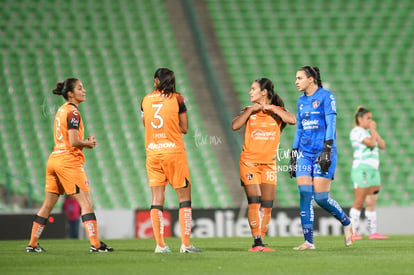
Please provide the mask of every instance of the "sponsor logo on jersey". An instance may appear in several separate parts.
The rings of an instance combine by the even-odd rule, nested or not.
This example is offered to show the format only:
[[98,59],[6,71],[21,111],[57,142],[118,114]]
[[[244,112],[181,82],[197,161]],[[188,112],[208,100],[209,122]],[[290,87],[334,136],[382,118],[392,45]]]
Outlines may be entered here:
[[336,102],[335,101],[331,101],[331,106],[332,110],[336,112]]
[[319,124],[319,121],[315,119],[316,120],[302,120],[302,124],[303,128],[307,130],[308,129],[317,129]]
[[79,119],[73,118],[72,118],[70,122],[70,124],[74,126],[75,127],[79,127]]
[[155,150],[160,149],[175,148],[176,146],[177,145],[173,142],[169,142],[157,144],[152,142],[153,143],[148,144],[147,149],[148,150]]
[[262,129],[256,129],[251,133],[251,137],[254,139],[258,140],[274,140],[275,138],[276,132],[274,131],[269,132],[261,130]]

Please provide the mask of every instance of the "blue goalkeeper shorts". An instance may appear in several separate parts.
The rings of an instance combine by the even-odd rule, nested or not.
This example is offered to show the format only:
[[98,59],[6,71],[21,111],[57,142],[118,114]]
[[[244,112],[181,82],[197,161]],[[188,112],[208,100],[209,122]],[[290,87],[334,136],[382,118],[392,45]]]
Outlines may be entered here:
[[314,178],[316,177],[320,177],[327,178],[333,180],[337,162],[337,153],[335,149],[331,154],[331,160],[332,162],[327,174],[326,172],[326,174],[320,170],[320,166],[316,162],[318,155],[314,156],[310,156],[303,154],[299,154],[297,161],[296,176],[296,177],[305,176]]

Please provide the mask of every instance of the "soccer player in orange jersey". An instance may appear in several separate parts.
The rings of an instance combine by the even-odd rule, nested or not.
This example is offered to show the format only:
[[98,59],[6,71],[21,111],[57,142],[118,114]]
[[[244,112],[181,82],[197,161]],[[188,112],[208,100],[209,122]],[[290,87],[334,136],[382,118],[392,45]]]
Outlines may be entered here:
[[245,135],[243,147],[240,158],[240,177],[246,193],[248,202],[248,219],[254,240],[252,248],[248,252],[270,252],[275,250],[266,247],[262,242],[271,218],[271,213],[275,196],[277,183],[276,176],[276,156],[280,138],[280,134],[287,123],[293,125],[297,122],[294,115],[285,110],[283,101],[278,94],[274,93],[274,86],[271,80],[264,78],[259,78],[252,83],[249,94],[252,105],[245,108],[242,113],[233,120],[232,125],[233,130],[237,130],[245,125]]
[[182,134],[186,134],[188,129],[188,119],[183,96],[176,91],[174,72],[167,68],[158,68],[154,75],[154,91],[148,94],[143,98],[141,107],[143,123],[145,127],[146,165],[147,172],[152,194],[151,217],[154,235],[157,243],[154,253],[166,253],[171,252],[170,248],[164,243],[163,224],[163,209],[166,186],[169,182],[176,192],[179,203],[179,219],[181,231],[181,243],[180,253],[187,253],[200,252],[201,250],[190,244],[190,238],[192,223],[191,192],[191,184],[189,171]]
[[54,150],[50,155],[46,166],[46,182],[44,202],[34,218],[30,242],[26,248],[26,252],[45,252],[45,249],[38,245],[38,241],[43,231],[49,216],[59,197],[65,193],[76,198],[81,208],[81,218],[91,243],[90,252],[110,252],[114,249],[109,247],[104,243],[99,240],[98,235],[97,221],[95,216],[90,191],[85,172],[83,168],[84,160],[83,148],[91,149],[95,147],[97,142],[94,136],[84,139],[84,129],[83,122],[78,107],[81,102],[85,101],[86,92],[81,81],[75,78],[69,78],[64,81],[57,83],[57,87],[53,90],[53,94],[62,95],[66,101],[58,110],[55,116],[54,123]]

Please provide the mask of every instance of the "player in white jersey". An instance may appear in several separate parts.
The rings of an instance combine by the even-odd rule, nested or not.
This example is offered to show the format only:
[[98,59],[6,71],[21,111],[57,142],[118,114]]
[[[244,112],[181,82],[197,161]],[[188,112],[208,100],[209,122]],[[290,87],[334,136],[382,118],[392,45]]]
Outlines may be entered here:
[[350,138],[354,152],[353,157],[353,162],[351,176],[354,187],[354,202],[350,212],[350,216],[353,221],[354,227],[354,239],[363,239],[357,234],[362,207],[366,203],[365,213],[368,223],[369,239],[386,239],[389,237],[381,235],[377,232],[376,219],[376,213],[375,208],[381,183],[379,169],[379,149],[385,149],[385,142],[378,133],[376,129],[376,123],[372,118],[372,113],[367,109],[360,105],[356,111],[354,119],[355,125],[350,134]]

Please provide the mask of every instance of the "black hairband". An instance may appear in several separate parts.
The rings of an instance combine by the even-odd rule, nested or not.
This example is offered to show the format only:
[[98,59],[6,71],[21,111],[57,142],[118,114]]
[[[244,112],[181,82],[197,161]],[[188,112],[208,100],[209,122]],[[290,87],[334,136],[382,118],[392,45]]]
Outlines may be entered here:
[[309,66],[306,66],[302,67],[308,75],[316,79],[317,79],[317,74],[315,70],[314,71],[313,67]]

